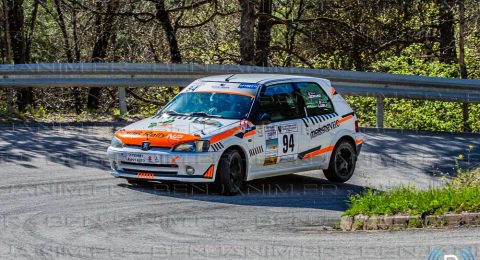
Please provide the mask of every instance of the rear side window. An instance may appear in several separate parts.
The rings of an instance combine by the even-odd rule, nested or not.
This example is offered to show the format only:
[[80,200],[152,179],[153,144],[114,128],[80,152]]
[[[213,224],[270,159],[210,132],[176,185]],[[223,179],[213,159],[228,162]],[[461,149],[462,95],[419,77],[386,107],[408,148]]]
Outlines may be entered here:
[[314,83],[295,83],[300,92],[303,98],[306,108],[307,116],[312,116],[333,113],[334,111],[333,105],[330,99],[322,88],[318,84]]
[[271,115],[272,121],[281,121],[299,118],[303,116],[303,110],[299,104],[301,97],[296,93],[294,88],[292,84],[280,84],[276,85],[267,86],[264,90],[260,95],[260,100],[259,113],[267,113]]

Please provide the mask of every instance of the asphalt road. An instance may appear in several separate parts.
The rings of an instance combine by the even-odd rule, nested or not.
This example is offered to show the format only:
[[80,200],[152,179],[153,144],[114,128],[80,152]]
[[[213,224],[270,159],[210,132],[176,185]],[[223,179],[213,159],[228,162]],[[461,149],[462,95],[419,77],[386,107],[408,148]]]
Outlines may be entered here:
[[[201,188],[182,185],[160,185],[141,188],[129,185],[123,180],[109,176],[105,152],[115,127],[105,125],[84,127],[16,127],[0,126],[0,258],[55,259],[71,259],[218,258],[255,258],[386,259],[426,259],[431,249],[435,248],[447,254],[456,254],[459,250],[470,247],[478,259],[480,252],[480,228],[367,232],[340,232],[331,229],[346,207],[346,199],[349,194],[361,192],[366,187],[384,189],[401,184],[412,184],[420,188],[441,184],[440,176],[454,172],[454,157],[461,153],[467,155],[468,144],[480,147],[480,135],[401,132],[379,133],[369,131],[355,175],[346,185],[334,185],[326,181],[320,170],[254,181],[248,185],[240,195],[227,197],[203,192]],[[472,150],[469,164],[466,159],[459,163],[464,167],[479,164],[479,156]]]

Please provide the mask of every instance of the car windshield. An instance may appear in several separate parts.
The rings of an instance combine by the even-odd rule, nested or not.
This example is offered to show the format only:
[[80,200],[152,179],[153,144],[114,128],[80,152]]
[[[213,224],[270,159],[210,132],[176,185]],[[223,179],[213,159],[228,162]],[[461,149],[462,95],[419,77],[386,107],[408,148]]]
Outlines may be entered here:
[[247,96],[226,93],[204,92],[187,92],[185,93],[181,93],[174,98],[165,108],[160,111],[160,113],[179,114],[192,116],[215,117],[231,119],[242,119],[246,118],[250,110],[254,98]]

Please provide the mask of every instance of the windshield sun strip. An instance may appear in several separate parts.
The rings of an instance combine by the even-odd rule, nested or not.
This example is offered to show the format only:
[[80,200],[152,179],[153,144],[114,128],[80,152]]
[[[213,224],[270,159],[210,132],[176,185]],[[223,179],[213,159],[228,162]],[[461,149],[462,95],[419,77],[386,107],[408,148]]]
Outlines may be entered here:
[[228,94],[237,95],[246,96],[251,98],[255,98],[255,95],[253,95],[248,93],[238,92],[230,91],[226,91],[208,90],[202,90],[198,91],[191,92],[193,93],[211,93]]

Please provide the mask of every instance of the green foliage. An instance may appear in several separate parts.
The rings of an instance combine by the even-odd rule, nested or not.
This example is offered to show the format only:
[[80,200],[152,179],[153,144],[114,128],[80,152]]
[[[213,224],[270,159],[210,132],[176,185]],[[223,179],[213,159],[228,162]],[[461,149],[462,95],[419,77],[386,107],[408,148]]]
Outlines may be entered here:
[[394,74],[415,75],[438,77],[454,77],[458,75],[458,66],[455,64],[446,64],[436,60],[430,60],[423,58],[419,58],[422,53],[421,45],[415,44],[402,50],[400,55],[389,57],[384,60],[377,61],[372,64],[372,70],[378,72],[385,72]]
[[[273,2],[269,66],[284,66],[356,70],[445,77],[458,77],[458,65],[440,63],[439,9],[437,1],[412,0],[408,1],[295,1],[279,0]],[[165,1],[184,63],[224,64],[238,64],[240,60],[240,2],[219,0],[211,3],[199,4],[192,8],[182,8],[193,1]],[[135,0],[122,3],[114,19],[114,33],[109,41],[105,62],[170,62],[170,52],[164,28],[155,17],[156,5],[154,1]],[[393,128],[457,131],[462,131],[462,116],[460,104],[451,102],[415,101],[416,100],[385,99],[385,126]],[[93,6],[66,1],[61,9],[66,21],[66,35],[72,52],[79,51],[79,62],[89,62],[92,58],[93,47],[99,35],[98,23],[107,9],[105,4],[100,12]],[[43,1],[37,15],[31,41],[31,62],[66,62],[65,40],[59,24],[54,1]],[[71,115],[75,112],[71,88],[51,88],[43,90],[35,89],[35,105],[23,114],[0,113],[0,118],[20,118],[48,119],[58,114]],[[465,56],[470,78],[480,78],[480,62],[479,53],[480,39],[476,22],[479,6],[477,1],[465,0],[466,20]],[[136,88],[137,98],[127,94],[128,114],[152,115],[176,93],[156,86],[143,89]],[[362,126],[375,126],[375,99],[366,97],[345,97],[358,114]],[[100,108],[96,111],[86,111],[90,118],[96,118],[94,113],[119,116],[114,88],[100,95]],[[23,1],[25,20],[24,34],[29,35],[35,1]],[[480,131],[480,105],[471,105],[470,125],[475,132]],[[81,103],[85,106],[88,89],[81,88]],[[0,94],[0,107],[5,107],[7,100]],[[455,19],[454,26],[458,26],[458,10],[454,7]],[[259,7],[256,1],[253,6],[258,15]],[[253,42],[258,41],[257,34],[253,32]],[[0,46],[6,46],[1,38]],[[2,35],[5,29],[1,26],[0,31]]]
[[[463,126],[462,107],[461,103],[453,102],[449,102],[385,98],[385,113],[384,126],[390,128],[396,128],[422,130],[451,131],[462,131]],[[372,68],[376,71],[385,72],[396,74],[415,75],[447,77],[451,77],[457,74],[457,65],[445,64],[435,60],[425,61],[425,59],[416,57],[421,52],[419,45],[414,45],[403,50],[400,56],[396,56],[388,58],[384,61],[375,62]],[[346,99],[356,112],[359,118],[360,125],[368,127],[375,127],[375,108],[376,102],[375,98],[367,97],[347,97]],[[475,133],[480,131],[480,105],[471,103],[469,123]]]
[[466,173],[462,173],[450,183],[443,187],[437,188],[431,188],[427,190],[418,190],[412,185],[398,187],[388,191],[380,191],[369,189],[363,193],[351,196],[349,209],[345,211],[344,215],[352,216],[360,214],[369,215],[383,215],[406,214],[414,215],[435,214],[444,214],[450,212],[459,213],[463,211],[476,212],[480,211],[480,169]]

